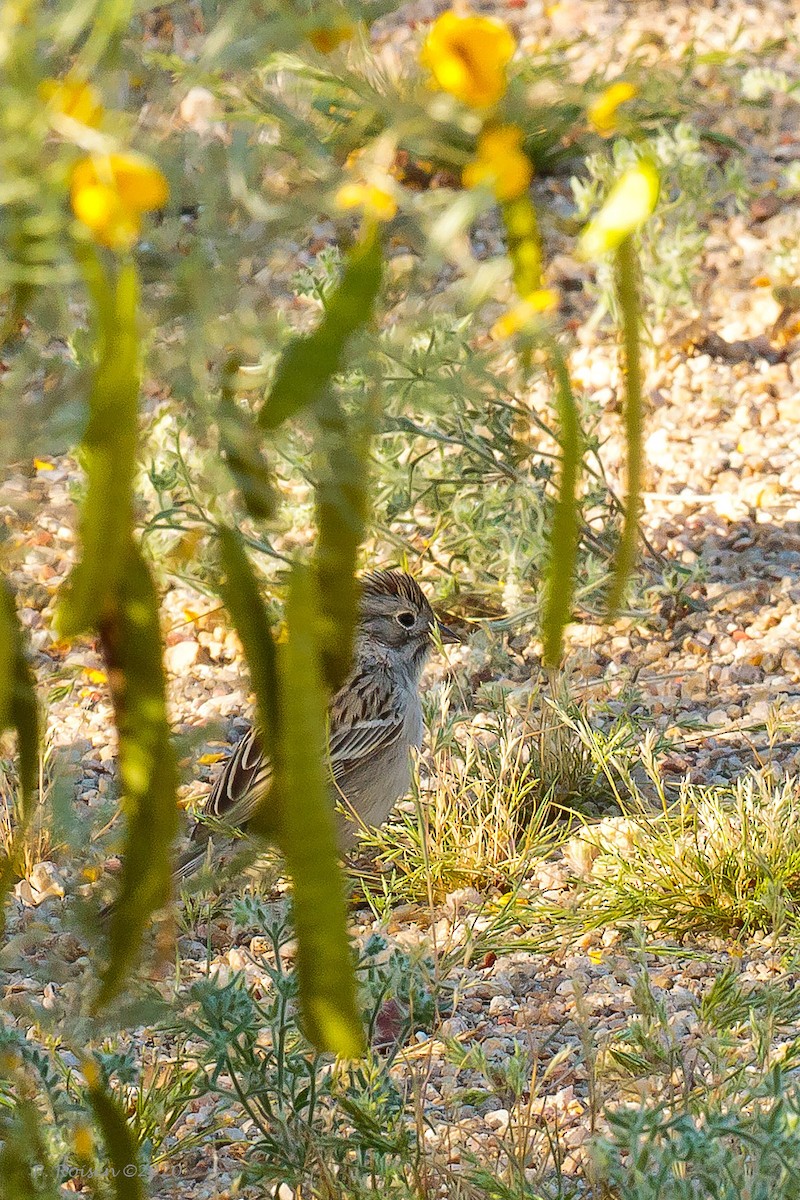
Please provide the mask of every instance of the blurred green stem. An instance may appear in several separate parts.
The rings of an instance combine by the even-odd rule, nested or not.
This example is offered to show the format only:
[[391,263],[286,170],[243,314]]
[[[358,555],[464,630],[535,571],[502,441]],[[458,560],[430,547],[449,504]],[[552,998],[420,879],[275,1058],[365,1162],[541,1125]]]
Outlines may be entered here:
[[607,605],[609,620],[615,616],[623,600],[625,588],[635,562],[642,472],[642,376],[640,342],[641,309],[637,276],[638,264],[631,236],[625,238],[616,251],[615,282],[617,297],[621,313],[625,371],[625,406],[624,411],[627,452],[627,488],[622,531],[613,566],[613,572]]
[[563,353],[555,339],[547,338],[547,344],[556,381],[556,396],[559,419],[559,440],[562,452],[561,473],[552,526],[542,627],[544,650],[543,659],[545,667],[554,668],[560,664],[563,650],[563,631],[571,616],[574,593],[579,527],[576,493],[583,448],[583,440],[577,407]]

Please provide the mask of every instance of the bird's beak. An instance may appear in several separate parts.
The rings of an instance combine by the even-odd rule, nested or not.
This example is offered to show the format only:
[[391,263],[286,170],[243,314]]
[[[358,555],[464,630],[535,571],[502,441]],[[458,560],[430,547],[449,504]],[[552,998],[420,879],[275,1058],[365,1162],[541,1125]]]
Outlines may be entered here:
[[437,619],[435,626],[436,633],[442,645],[455,644],[461,644],[464,640],[459,634],[439,620]]

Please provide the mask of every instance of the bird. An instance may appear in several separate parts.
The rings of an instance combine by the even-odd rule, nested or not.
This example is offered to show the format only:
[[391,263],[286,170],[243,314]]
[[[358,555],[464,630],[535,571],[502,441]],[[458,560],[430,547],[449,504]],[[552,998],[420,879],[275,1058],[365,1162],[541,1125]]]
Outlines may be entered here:
[[[376,570],[361,579],[360,609],[351,672],[330,703],[328,759],[332,783],[330,799],[344,801],[336,815],[339,850],[345,853],[354,843],[360,825],[378,828],[386,822],[396,802],[406,793],[410,780],[411,751],[422,745],[424,725],[418,686],[436,635],[442,644],[461,643],[461,637],[438,619],[420,586],[410,574],[397,570]],[[247,731],[224,762],[203,807],[202,816],[213,820],[199,821],[192,830],[192,844],[176,865],[174,883],[187,880],[210,855],[209,828],[216,820],[244,831],[270,785],[272,766],[262,747],[257,729],[253,726]],[[358,820],[346,816],[349,808]]]

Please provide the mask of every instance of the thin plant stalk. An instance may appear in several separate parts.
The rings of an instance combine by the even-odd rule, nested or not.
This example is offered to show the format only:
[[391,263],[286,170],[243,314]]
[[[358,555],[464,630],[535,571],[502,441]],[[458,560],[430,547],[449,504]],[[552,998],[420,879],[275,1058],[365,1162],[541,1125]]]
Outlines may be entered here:
[[642,440],[643,426],[642,373],[640,340],[641,308],[637,276],[638,266],[632,239],[629,235],[620,244],[616,251],[615,280],[618,301],[621,313],[625,372],[625,401],[624,412],[627,454],[627,490],[624,508],[623,526],[615,557],[607,605],[609,619],[614,617],[621,605],[626,585],[635,562],[642,475]]
[[556,385],[556,396],[560,426],[560,441],[562,453],[561,470],[557,499],[553,517],[542,627],[545,667],[557,668],[562,658],[564,629],[571,616],[575,584],[575,574],[579,536],[579,526],[576,493],[583,448],[583,440],[576,403],[563,354],[555,339],[548,339]]

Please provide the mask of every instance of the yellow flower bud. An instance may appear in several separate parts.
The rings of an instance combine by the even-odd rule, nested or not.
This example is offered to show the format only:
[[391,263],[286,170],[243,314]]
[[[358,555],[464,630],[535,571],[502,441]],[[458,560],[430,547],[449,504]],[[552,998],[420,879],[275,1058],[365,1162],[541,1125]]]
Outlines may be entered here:
[[72,1140],[74,1155],[80,1160],[86,1160],[91,1157],[94,1143],[93,1133],[90,1126],[84,1123],[79,1123],[73,1128],[72,1135]]
[[81,1061],[81,1070],[87,1085],[91,1089],[97,1089],[100,1085],[101,1079],[99,1067],[95,1059],[87,1056]]
[[584,228],[578,241],[578,252],[581,257],[588,260],[596,259],[618,246],[627,237],[641,227],[654,210],[658,199],[660,184],[658,172],[651,160],[640,159],[636,164],[624,171],[612,188],[604,204],[592,220]]
[[613,132],[617,126],[617,111],[621,105],[637,94],[637,88],[632,84],[625,81],[617,81],[605,89],[601,94],[590,106],[587,114],[590,124],[601,134],[606,135]]
[[531,328],[540,314],[557,307],[559,300],[558,293],[552,289],[542,288],[531,293],[499,317],[490,330],[490,336],[496,340],[505,340],[520,332]]

